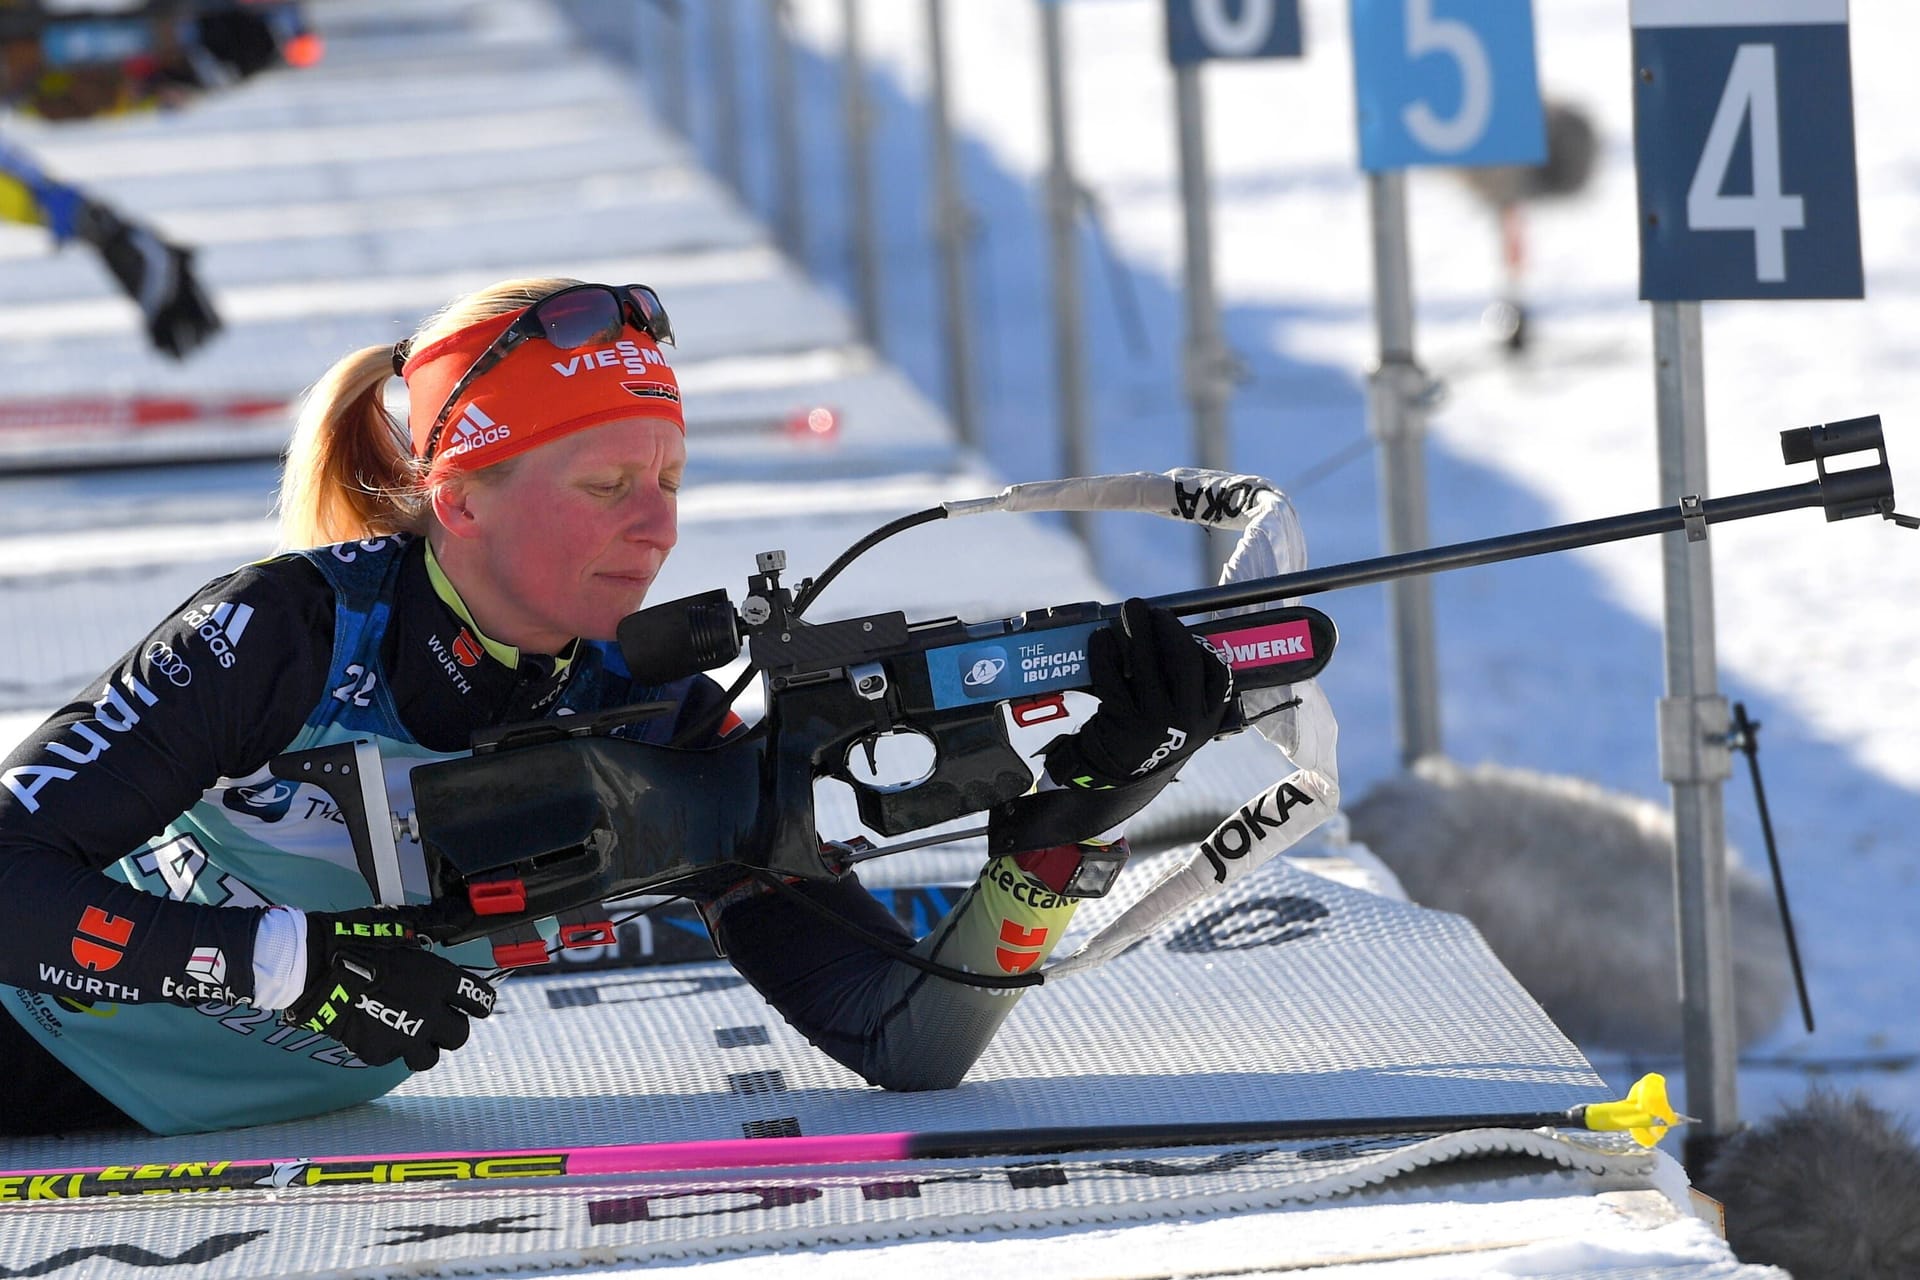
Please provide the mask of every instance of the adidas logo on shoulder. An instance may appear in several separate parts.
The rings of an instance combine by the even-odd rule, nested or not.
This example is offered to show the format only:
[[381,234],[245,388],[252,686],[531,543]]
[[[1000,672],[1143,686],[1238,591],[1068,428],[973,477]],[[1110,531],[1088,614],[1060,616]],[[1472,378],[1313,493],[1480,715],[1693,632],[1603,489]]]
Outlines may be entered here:
[[255,611],[251,605],[222,602],[208,607],[193,606],[182,615],[182,621],[196,629],[196,633],[208,646],[223,669],[232,667],[236,659],[235,651]]
[[469,405],[452,425],[447,442],[441,450],[442,456],[452,456],[511,438],[511,427],[496,423],[475,405]]

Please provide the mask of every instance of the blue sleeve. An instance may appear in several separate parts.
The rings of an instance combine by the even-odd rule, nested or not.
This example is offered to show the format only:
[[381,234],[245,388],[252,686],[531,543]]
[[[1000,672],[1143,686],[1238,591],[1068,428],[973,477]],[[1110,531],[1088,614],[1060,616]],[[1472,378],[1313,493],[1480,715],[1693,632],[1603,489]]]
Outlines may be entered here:
[[0,182],[9,180],[23,188],[32,199],[40,223],[48,228],[58,242],[65,242],[75,236],[80,215],[88,200],[80,190],[49,177],[23,152],[0,139]]

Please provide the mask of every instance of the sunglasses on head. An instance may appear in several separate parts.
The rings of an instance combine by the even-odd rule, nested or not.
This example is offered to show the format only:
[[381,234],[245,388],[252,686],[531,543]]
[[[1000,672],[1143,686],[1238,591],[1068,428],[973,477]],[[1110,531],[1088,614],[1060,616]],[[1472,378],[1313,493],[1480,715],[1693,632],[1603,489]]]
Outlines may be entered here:
[[453,408],[469,386],[529,339],[542,338],[561,351],[614,342],[629,324],[659,343],[674,346],[672,325],[655,290],[643,285],[580,284],[560,290],[533,304],[488,346],[455,384],[434,421],[421,457],[431,461]]

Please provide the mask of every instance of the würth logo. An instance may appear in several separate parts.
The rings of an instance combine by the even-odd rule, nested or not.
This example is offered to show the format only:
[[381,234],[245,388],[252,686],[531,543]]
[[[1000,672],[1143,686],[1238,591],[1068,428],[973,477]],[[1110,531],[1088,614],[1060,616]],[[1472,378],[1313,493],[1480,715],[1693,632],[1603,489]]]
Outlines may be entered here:
[[477,665],[481,660],[483,652],[479,643],[466,628],[462,627],[452,646],[452,651],[457,661],[462,667],[471,668]]
[[71,941],[71,953],[76,963],[84,968],[98,972],[108,971],[116,967],[124,957],[124,949],[129,942],[133,928],[132,920],[113,916],[95,906],[88,906],[76,927],[76,934]]
[[469,405],[453,425],[448,442],[441,451],[444,456],[454,456],[511,438],[511,428],[495,422],[475,405]]
[[1046,926],[1023,926],[1012,920],[1003,919],[999,933],[1000,946],[996,947],[995,959],[1005,973],[1021,973],[1031,968],[1039,960],[1049,934]]
[[208,646],[223,669],[232,667],[236,659],[235,651],[255,611],[251,605],[222,602],[206,608],[195,606],[184,612],[182,618]]
[[463,670],[478,664],[480,653],[477,642],[472,641],[466,629],[462,628],[450,646],[437,632],[429,634],[427,644],[436,662],[459,692],[463,695],[471,692],[472,686]]

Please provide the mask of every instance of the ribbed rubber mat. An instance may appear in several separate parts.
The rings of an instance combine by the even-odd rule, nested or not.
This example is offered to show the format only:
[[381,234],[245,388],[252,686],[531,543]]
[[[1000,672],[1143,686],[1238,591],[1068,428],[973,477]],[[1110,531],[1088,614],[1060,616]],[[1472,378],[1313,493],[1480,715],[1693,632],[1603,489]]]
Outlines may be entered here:
[[793,1121],[804,1134],[1031,1126],[1558,1110],[1596,1097],[1605,1085],[1460,918],[1365,894],[1276,863],[1175,921],[1172,927],[1102,969],[1029,993],[960,1089],[897,1095],[871,1088],[808,1046],[724,963],[511,980],[470,1045],[380,1102],[308,1121],[203,1137],[135,1137],[110,1144],[29,1139],[10,1145],[13,1166],[57,1165],[741,1137],[750,1124]]
[[[1459,918],[1353,890],[1275,862],[1103,969],[1029,994],[964,1085],[946,1093],[891,1094],[869,1087],[813,1050],[722,963],[513,980],[471,1044],[383,1101],[309,1121],[204,1136],[31,1139],[7,1144],[12,1169],[729,1138],[785,1134],[1555,1111],[1603,1096],[1605,1086]],[[819,1169],[803,1175],[659,1178],[626,1186],[522,1183],[513,1191],[419,1181],[358,1188],[0,1206],[0,1266],[52,1275],[62,1249],[141,1248],[143,1269],[190,1262],[210,1275],[423,1265],[471,1256],[636,1258],[1045,1223],[1134,1220],[1284,1203],[1374,1184],[1435,1161],[1511,1153],[1644,1187],[1653,1158],[1610,1136],[1482,1130],[1433,1138],[1367,1139],[1123,1156]]]

